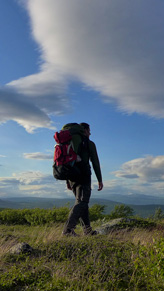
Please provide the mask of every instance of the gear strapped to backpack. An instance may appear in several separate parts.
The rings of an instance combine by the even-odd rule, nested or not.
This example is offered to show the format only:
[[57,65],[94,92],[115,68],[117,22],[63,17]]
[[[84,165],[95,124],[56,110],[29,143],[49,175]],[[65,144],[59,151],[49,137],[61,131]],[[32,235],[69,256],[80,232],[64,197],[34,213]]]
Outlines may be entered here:
[[80,170],[77,164],[80,160],[81,161],[80,157],[78,153],[84,132],[84,130],[79,124],[75,123],[71,123],[65,125],[60,132],[56,132],[54,136],[54,138],[56,142],[54,154],[53,175],[55,179],[62,180],[66,180],[77,181],[79,178],[80,174]]

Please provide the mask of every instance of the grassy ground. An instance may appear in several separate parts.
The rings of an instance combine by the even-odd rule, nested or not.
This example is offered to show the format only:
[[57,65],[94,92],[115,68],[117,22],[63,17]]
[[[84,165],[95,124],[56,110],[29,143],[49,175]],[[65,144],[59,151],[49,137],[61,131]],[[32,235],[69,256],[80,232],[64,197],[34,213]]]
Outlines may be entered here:
[[[0,290],[62,290],[79,290],[83,291],[88,290],[134,290],[138,291],[143,290],[164,290],[164,234],[162,228],[158,227],[151,230],[138,228],[132,230],[124,229],[112,232],[108,235],[100,235],[93,237],[87,237],[83,236],[79,225],[76,232],[81,236],[72,238],[64,237],[61,235],[63,224],[55,224],[49,227],[47,226],[8,226],[0,225]],[[27,242],[35,251],[31,254],[14,255],[9,253],[9,249],[18,242]]]

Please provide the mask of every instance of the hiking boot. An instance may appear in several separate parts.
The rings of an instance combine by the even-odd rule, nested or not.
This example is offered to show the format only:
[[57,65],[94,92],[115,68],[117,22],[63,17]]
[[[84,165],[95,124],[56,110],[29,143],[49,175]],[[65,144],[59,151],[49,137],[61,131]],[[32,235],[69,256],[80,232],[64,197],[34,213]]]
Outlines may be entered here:
[[62,232],[62,235],[67,236],[69,236],[78,237],[79,235],[75,233],[76,232],[72,229],[73,230],[67,230]]
[[92,230],[92,228],[90,227],[86,228],[84,230],[84,235],[89,235],[90,236],[97,235],[98,234],[96,230]]
[[96,230],[93,230],[87,233],[84,233],[84,235],[93,236],[98,234]]

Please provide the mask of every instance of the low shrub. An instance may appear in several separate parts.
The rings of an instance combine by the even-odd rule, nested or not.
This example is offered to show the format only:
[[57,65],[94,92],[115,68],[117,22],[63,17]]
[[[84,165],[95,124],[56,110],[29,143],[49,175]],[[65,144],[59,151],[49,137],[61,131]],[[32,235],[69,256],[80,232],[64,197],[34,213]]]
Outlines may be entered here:
[[[51,209],[42,209],[38,208],[32,209],[5,209],[1,211],[0,212],[0,224],[13,225],[41,225],[59,222],[64,222],[67,220],[69,212],[70,211],[69,207],[63,206],[65,207],[58,207],[60,208],[55,207]],[[96,204],[90,208],[90,215],[91,221],[95,221],[98,219],[102,219],[105,215],[102,214],[104,211],[105,206],[104,206]]]

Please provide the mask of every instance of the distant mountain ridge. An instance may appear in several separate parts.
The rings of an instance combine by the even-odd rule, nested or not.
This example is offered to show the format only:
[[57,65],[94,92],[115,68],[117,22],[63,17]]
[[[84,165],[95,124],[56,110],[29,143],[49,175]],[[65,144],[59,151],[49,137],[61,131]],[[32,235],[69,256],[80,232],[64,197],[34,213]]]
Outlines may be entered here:
[[[19,209],[28,208],[48,208],[65,206],[69,206],[71,207],[74,203],[74,198],[66,198],[60,199],[52,198],[24,197],[15,197],[11,198],[4,198],[0,200],[0,208],[7,208],[7,207]],[[112,206],[119,203],[116,202],[104,199],[93,199],[95,198],[91,199],[90,205],[92,205],[96,203],[106,205],[110,203]]]
[[155,204],[159,205],[164,205],[164,197],[153,196],[149,195],[137,194],[128,195],[116,194],[109,194],[108,197],[108,199],[113,201],[125,204],[142,205],[150,205]]
[[3,200],[4,199],[0,199],[0,208],[18,208],[19,204],[13,201],[11,201],[7,199]]
[[[74,203],[74,199],[65,198],[63,199],[48,198],[30,197],[15,197],[11,198],[6,198],[0,199],[0,209],[9,208],[13,209],[34,208],[42,208],[46,209],[49,208],[67,206],[72,207]],[[134,210],[134,214],[143,217],[148,217],[154,214],[156,209],[160,207],[164,213],[164,204],[148,204],[138,205],[129,203],[125,203],[127,199],[122,199],[122,203],[121,201],[116,201],[105,199],[92,198],[90,202],[90,206],[97,204],[105,205],[105,213],[108,214],[114,209],[115,205],[121,204],[125,204],[130,206]],[[152,201],[148,200],[149,202],[153,201],[153,199],[150,200]],[[115,197],[116,199],[116,194]],[[140,201],[141,203],[141,198]],[[144,198],[143,201],[144,203]]]
[[[130,195],[114,194],[110,194],[105,198],[94,198],[93,194],[91,198],[91,204],[93,199],[97,200],[106,201],[106,202],[111,201],[119,203],[137,205],[154,205],[152,204],[159,205],[164,205],[164,197],[159,197],[148,195],[136,194]],[[26,205],[31,205],[31,203],[37,204],[38,202],[42,204],[46,203],[50,205],[51,208],[51,203],[55,203],[60,204],[59,200],[60,201],[66,203],[75,198],[72,194],[72,198],[58,198],[36,197],[11,197],[9,198],[1,197],[0,202],[0,204],[2,200],[4,204],[4,201],[12,203],[20,203],[22,206],[25,202]],[[62,193],[61,192],[61,197],[62,197]]]

